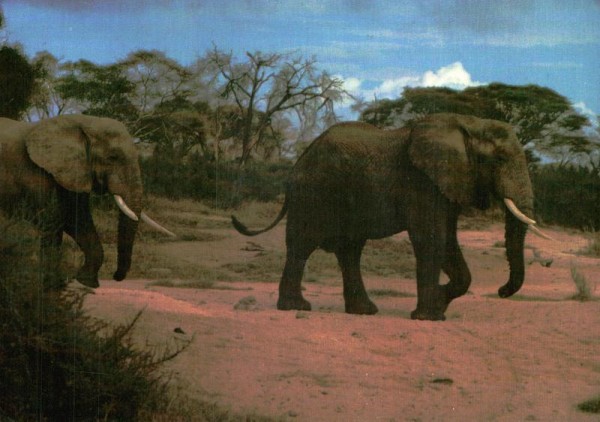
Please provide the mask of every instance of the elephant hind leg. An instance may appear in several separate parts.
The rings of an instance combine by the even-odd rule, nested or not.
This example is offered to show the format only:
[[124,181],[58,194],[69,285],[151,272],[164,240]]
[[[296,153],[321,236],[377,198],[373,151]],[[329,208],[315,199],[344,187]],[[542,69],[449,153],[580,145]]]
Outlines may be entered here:
[[304,245],[299,246],[293,245],[288,241],[286,261],[279,287],[279,296],[277,306],[277,310],[296,310],[311,311],[311,304],[303,296],[301,290],[301,283],[306,263],[309,257],[316,248],[316,244]]
[[378,313],[378,308],[369,298],[364,286],[360,268],[360,261],[363,248],[365,244],[364,240],[355,241],[341,242],[335,251],[343,276],[343,294],[345,302],[345,309],[346,313],[372,315]]

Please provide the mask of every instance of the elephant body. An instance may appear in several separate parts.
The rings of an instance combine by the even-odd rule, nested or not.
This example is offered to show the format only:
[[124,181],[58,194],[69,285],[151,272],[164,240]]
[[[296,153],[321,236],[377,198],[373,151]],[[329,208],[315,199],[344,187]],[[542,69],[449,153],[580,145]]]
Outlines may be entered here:
[[[91,287],[98,287],[98,271],[103,261],[103,250],[91,216],[89,205],[90,192],[104,193],[108,192],[122,198],[131,212],[138,215],[142,207],[142,181],[136,150],[131,137],[124,126],[115,120],[81,115],[64,115],[34,123],[28,123],[0,118],[0,209],[10,214],[17,207],[25,206],[35,218],[43,212],[53,216],[51,227],[41,227],[42,258],[51,256],[61,244],[63,232],[71,236],[82,250],[85,260],[76,277],[81,283]],[[115,280],[123,280],[130,266],[133,243],[138,222],[120,212],[118,242],[118,268],[114,275]]]
[[[533,196],[524,153],[512,129],[506,123],[453,114],[438,114],[429,116],[407,127],[388,131],[363,123],[344,123],[333,126],[316,139],[298,160],[290,175],[284,206],[278,218],[267,229],[251,231],[233,217],[233,224],[242,234],[255,235],[271,228],[287,213],[286,241],[287,251],[286,262],[279,288],[278,309],[310,310],[310,304],[301,295],[301,280],[306,260],[317,247],[335,253],[342,272],[346,313],[372,314],[378,311],[366,293],[360,270],[361,251],[367,240],[386,237],[402,231],[408,231],[417,262],[418,303],[412,319],[443,320],[446,308],[452,300],[466,293],[471,281],[471,276],[457,241],[456,233],[458,216],[464,207],[488,208],[493,197],[500,199],[508,198],[527,214],[532,212]],[[523,246],[527,225],[516,218],[511,212],[506,212],[506,234],[507,254],[511,271],[508,283],[499,290],[502,297],[510,296],[520,288],[524,277]],[[451,279],[445,286],[438,283],[441,270]]]

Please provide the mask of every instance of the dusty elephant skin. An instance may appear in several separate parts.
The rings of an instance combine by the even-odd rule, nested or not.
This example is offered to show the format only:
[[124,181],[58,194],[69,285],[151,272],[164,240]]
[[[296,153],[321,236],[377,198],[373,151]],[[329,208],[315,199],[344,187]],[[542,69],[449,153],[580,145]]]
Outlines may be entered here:
[[[515,205],[524,214],[531,215],[533,210],[533,195],[524,153],[511,127],[503,122],[453,114],[430,115],[408,127],[392,131],[385,131],[364,123],[344,123],[333,126],[314,141],[296,163],[291,175],[284,205],[277,219],[267,229],[252,231],[232,216],[233,225],[242,235],[256,235],[272,228],[287,214],[286,242],[287,256],[279,288],[278,310],[310,310],[312,305],[302,296],[301,281],[306,261],[317,247],[335,253],[342,271],[345,311],[354,314],[374,314],[379,310],[368,296],[363,283],[360,267],[361,253],[366,240],[386,237],[406,230],[412,243],[417,263],[417,306],[410,316],[415,320],[445,320],[444,314],[450,302],[466,293],[471,283],[471,275],[457,240],[457,219],[463,207],[489,208],[492,198]],[[509,281],[498,290],[501,297],[508,297],[519,291],[524,279],[523,248],[527,225],[506,210],[506,250],[510,271]],[[447,274],[450,281],[445,285],[438,284],[441,270]]]
[[75,278],[89,287],[98,287],[98,273],[103,261],[103,250],[91,216],[89,198],[90,192],[114,194],[126,206],[122,209],[130,216],[120,213],[118,239],[118,262],[114,280],[124,280],[130,267],[133,243],[138,224],[137,219],[142,207],[142,182],[136,149],[124,125],[111,119],[80,115],[65,115],[35,123],[25,123],[2,118],[0,122],[0,208],[8,212],[14,211],[14,205],[24,203],[34,216],[43,211],[51,214],[54,218],[51,227],[41,225],[43,257],[50,256],[61,246],[63,231],[72,237],[84,253],[85,261]]

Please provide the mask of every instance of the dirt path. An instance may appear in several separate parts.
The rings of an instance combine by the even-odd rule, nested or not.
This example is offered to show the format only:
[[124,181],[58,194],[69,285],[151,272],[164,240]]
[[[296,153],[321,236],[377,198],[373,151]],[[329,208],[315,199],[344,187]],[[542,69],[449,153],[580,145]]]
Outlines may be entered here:
[[[487,421],[593,421],[598,417],[578,412],[576,404],[600,394],[600,301],[579,302],[567,299],[576,292],[569,272],[572,261],[590,281],[599,281],[600,260],[572,255],[586,244],[579,236],[551,231],[557,242],[528,237],[528,244],[553,261],[549,268],[535,262],[527,268],[526,283],[517,299],[500,299],[494,294],[508,275],[502,249],[492,246],[504,236],[500,225],[490,232],[466,231],[459,235],[475,279],[469,294],[452,303],[447,312],[448,321],[441,323],[411,321],[408,317],[416,302],[414,280],[373,277],[366,277],[367,289],[391,293],[373,297],[381,312],[373,317],[344,315],[340,282],[324,281],[306,284],[306,297],[313,303],[313,312],[280,312],[275,310],[277,283],[241,282],[218,283],[205,290],[148,286],[148,280],[132,280],[121,283],[106,281],[87,300],[87,308],[95,315],[114,321],[129,320],[141,307],[145,309],[137,330],[141,340],[158,345],[176,337],[193,338],[192,346],[169,365],[186,392],[193,396],[207,398],[231,409],[299,421]],[[230,237],[212,242],[190,242],[185,248],[197,248],[198,258],[227,261],[226,251],[241,259],[247,251],[239,252],[246,242]],[[283,247],[280,231],[262,243],[268,247]],[[528,260],[534,260],[533,249],[527,249]],[[174,333],[177,327],[186,334]]]

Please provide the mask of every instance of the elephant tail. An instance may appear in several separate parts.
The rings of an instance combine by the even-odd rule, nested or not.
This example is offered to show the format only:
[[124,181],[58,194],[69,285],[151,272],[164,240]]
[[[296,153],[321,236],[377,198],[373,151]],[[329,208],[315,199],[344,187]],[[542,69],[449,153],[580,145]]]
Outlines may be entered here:
[[232,223],[235,229],[240,233],[246,236],[255,236],[268,231],[275,227],[283,218],[287,212],[287,197],[278,215],[274,221],[267,227],[263,229],[257,230],[251,230],[249,229],[233,215],[231,217]]

